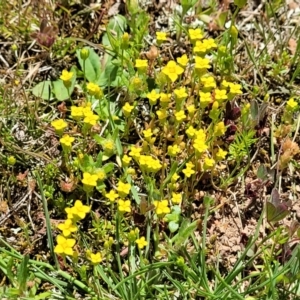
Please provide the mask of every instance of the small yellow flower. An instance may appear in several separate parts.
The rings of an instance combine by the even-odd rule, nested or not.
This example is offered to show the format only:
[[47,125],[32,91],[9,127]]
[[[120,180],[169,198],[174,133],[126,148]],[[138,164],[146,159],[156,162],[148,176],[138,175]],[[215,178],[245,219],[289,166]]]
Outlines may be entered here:
[[186,167],[188,168],[183,169],[182,171],[187,178],[191,177],[191,175],[192,175],[196,172],[190,168]]
[[167,118],[167,110],[165,109],[161,109],[157,111],[156,112],[157,117],[158,115],[158,119],[162,121],[163,120]]
[[105,173],[104,169],[99,169],[95,172],[98,178],[98,180],[103,181],[106,179],[106,171]]
[[241,85],[239,84],[232,83],[229,85],[230,89],[230,94],[235,95],[242,94],[241,87]]
[[212,169],[215,164],[215,160],[211,158],[206,157],[204,160],[203,169],[205,170]]
[[62,119],[58,119],[53,121],[52,120],[51,124],[54,128],[57,131],[61,131],[65,129],[66,127],[67,129],[68,123]]
[[201,92],[200,90],[199,94],[200,98],[200,107],[202,108],[206,108],[212,101],[212,97],[210,92]]
[[113,153],[113,152],[115,149],[115,142],[111,139],[106,139],[108,140],[104,140],[102,143],[102,146],[105,153]]
[[60,143],[64,146],[68,148],[70,148],[71,147],[73,142],[74,142],[75,138],[68,135],[68,134],[64,134],[62,138],[60,138]]
[[182,195],[179,193],[172,192],[172,199],[171,197],[172,203],[177,204],[179,204],[182,200]]
[[73,232],[76,232],[78,229],[76,225],[74,225],[71,219],[67,219],[66,221],[65,219],[65,222],[58,225],[57,224],[57,228],[61,230],[64,236],[67,237]]
[[143,249],[146,245],[147,246],[148,243],[145,239],[145,237],[142,237],[140,238],[135,241],[138,246],[139,249]]
[[174,95],[175,93],[176,100],[181,100],[185,99],[188,95],[186,92],[186,90],[183,86],[182,88],[176,89],[174,91]]
[[148,61],[146,60],[140,59],[136,59],[135,63],[135,67],[138,69],[146,69],[148,66]]
[[[72,215],[72,219],[74,215],[78,217],[80,218],[78,219],[84,219],[86,215],[90,210],[90,207],[83,204],[80,200],[76,200],[74,206],[70,208],[70,210],[65,209],[68,214],[70,213]],[[68,217],[69,219],[69,214]]]
[[93,113],[93,112],[91,108],[91,103],[87,103],[85,107],[82,108],[83,116],[86,117],[94,114]]
[[175,172],[171,178],[171,182],[174,183],[181,177],[176,173]]
[[204,87],[204,88],[209,89],[217,88],[216,87],[216,83],[214,77],[210,76],[204,76],[206,77],[201,77],[200,81],[201,81]]
[[153,133],[151,129],[151,128],[146,129],[148,130],[143,130],[143,134],[146,140],[150,139],[152,137]]
[[215,154],[217,160],[221,160],[225,159],[226,156],[228,152],[223,150],[220,148],[219,148],[216,154],[216,156]]
[[167,33],[165,32],[156,32],[156,36],[157,42],[161,43],[162,42],[166,41],[167,39]]
[[157,93],[155,89],[154,89],[149,93],[147,93],[146,97],[148,98],[151,105],[155,105],[157,101],[160,97],[160,93]]
[[171,146],[168,146],[168,155],[172,157],[175,157],[180,151],[180,149],[178,145],[176,144],[172,145],[174,146],[169,145]]
[[76,120],[78,120],[83,117],[83,107],[71,106],[71,116]]
[[111,190],[107,193],[105,193],[105,197],[111,201],[109,202],[115,202],[115,200],[120,196],[113,190]]
[[197,138],[194,140],[193,147],[195,149],[197,154],[200,154],[207,150],[208,146],[206,145],[204,140],[202,139]]
[[161,93],[160,96],[160,100],[161,104],[165,107],[165,105],[163,104],[168,104],[171,100],[171,94]]
[[195,28],[197,29],[189,29],[188,31],[191,42],[196,42],[194,41],[198,40],[202,39],[203,35],[203,34],[200,28]]
[[190,116],[193,116],[196,110],[196,108],[194,104],[186,106],[186,108]]
[[98,85],[91,82],[90,81],[87,85],[87,89],[90,95],[95,96],[99,96],[103,95],[103,91],[102,90]]
[[209,59],[205,58],[197,57],[195,57],[195,68],[197,71],[202,70],[209,69],[210,67],[210,63]]
[[122,163],[124,167],[128,167],[128,166],[130,163],[132,159],[132,158],[128,156],[125,154],[122,158]]
[[207,48],[205,44],[201,41],[196,41],[195,47],[193,48],[193,52],[203,57],[206,53],[207,52]]
[[121,181],[119,181],[118,184],[117,189],[119,196],[123,198],[124,197],[125,197],[129,194],[131,187],[132,186],[128,183],[124,183]]
[[67,239],[61,235],[58,235],[57,238],[57,244],[54,250],[55,253],[59,254],[72,256],[73,255],[73,251],[72,247],[75,245],[76,241],[75,239]]
[[15,165],[16,161],[16,158],[13,156],[9,156],[7,159],[7,161],[8,165],[12,166]]
[[170,213],[170,209],[168,205],[168,200],[162,200],[160,201],[153,201],[153,203],[156,209],[156,214],[159,216],[165,214]]
[[92,126],[96,125],[97,121],[99,120],[99,116],[94,114],[92,114],[87,116],[86,116],[83,121],[84,123],[89,125]]
[[220,136],[224,135],[226,131],[226,127],[223,121],[222,121],[218,123],[217,123],[214,128],[214,136]]
[[191,139],[192,138],[195,136],[196,131],[193,126],[190,125],[186,131],[187,136]]
[[141,154],[142,148],[137,148],[139,147],[132,146],[130,150],[129,155],[135,159],[138,159],[139,158]]
[[287,101],[286,106],[287,110],[292,111],[296,110],[298,106],[298,103],[293,99],[295,98],[291,98]]
[[207,50],[210,50],[214,48],[217,48],[217,44],[215,43],[214,39],[210,38],[209,39],[205,39],[204,38],[203,43]]
[[186,118],[186,114],[185,116],[184,110],[181,110],[175,113],[175,117],[176,121],[180,123],[181,122],[185,120]]
[[118,210],[121,212],[130,212],[131,210],[131,204],[129,200],[124,200],[120,199],[118,202]]
[[134,106],[130,105],[127,101],[124,106],[122,108],[123,112],[125,116],[125,117],[129,117],[131,113],[134,108]]
[[186,54],[181,55],[183,56],[177,58],[177,59],[178,65],[179,63],[182,67],[186,67],[186,64],[187,66],[189,60]]
[[100,252],[94,253],[96,254],[91,253],[91,251],[87,251],[87,258],[91,261],[93,265],[99,264],[102,260],[102,257]]
[[184,72],[184,69],[181,67],[177,65],[175,61],[169,61],[167,65],[167,66],[164,67],[162,71],[165,75],[167,75],[172,82],[175,82],[177,80],[178,76]]
[[73,75],[73,72],[68,72],[67,70],[63,70],[62,72],[62,76],[61,74],[60,79],[64,82],[68,82],[72,79]]
[[226,92],[226,90],[222,89],[215,89],[215,100],[216,100],[220,103],[224,100],[228,99]]
[[93,187],[97,186],[98,175],[97,177],[97,175],[88,173],[89,172],[84,172],[83,175],[83,179],[81,180],[83,184],[89,186]]

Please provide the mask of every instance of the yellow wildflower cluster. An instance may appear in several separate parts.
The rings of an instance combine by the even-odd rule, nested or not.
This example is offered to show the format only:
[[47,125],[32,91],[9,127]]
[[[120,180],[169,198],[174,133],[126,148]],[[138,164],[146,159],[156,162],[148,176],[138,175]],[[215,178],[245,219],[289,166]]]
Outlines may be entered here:
[[162,167],[162,166],[159,160],[149,155],[140,155],[138,159],[138,163],[140,164],[142,170],[147,171],[145,172],[150,172],[155,173],[161,169]]

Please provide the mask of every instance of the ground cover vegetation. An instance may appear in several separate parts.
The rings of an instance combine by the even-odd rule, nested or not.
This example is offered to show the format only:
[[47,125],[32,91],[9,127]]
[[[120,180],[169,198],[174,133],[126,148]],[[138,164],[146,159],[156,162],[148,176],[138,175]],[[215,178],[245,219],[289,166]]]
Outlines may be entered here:
[[295,1],[204,1],[186,0],[166,2],[127,1],[123,3],[79,1],[1,1],[0,15],[1,61],[0,108],[0,299],[248,299],[300,299],[300,270],[299,138],[300,117],[299,112],[299,17],[300,5]]

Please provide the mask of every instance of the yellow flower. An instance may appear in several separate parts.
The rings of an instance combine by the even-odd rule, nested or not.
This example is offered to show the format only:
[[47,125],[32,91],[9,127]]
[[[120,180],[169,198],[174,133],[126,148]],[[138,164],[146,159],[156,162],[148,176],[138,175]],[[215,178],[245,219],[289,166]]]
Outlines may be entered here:
[[88,259],[95,265],[100,263],[102,261],[102,257],[100,252],[98,252],[94,254],[89,251],[87,254]]
[[7,161],[8,165],[12,166],[15,165],[16,161],[16,158],[13,156],[9,156],[7,159]]
[[165,214],[170,213],[170,208],[168,206],[168,200],[162,200],[160,201],[153,201],[153,203],[156,209],[156,214],[159,216]]
[[187,65],[189,60],[186,54],[181,55],[183,56],[177,58],[177,60],[178,64],[179,64],[184,67]]
[[[73,216],[75,215],[81,219],[84,219],[86,215],[90,210],[90,207],[83,204],[80,200],[76,200],[74,206],[68,210],[66,208],[66,212],[69,214],[69,213]],[[68,216],[69,219],[69,215]]]
[[118,182],[117,190],[120,197],[124,197],[128,195],[130,191],[131,187],[132,186],[128,183],[124,183],[121,181]]
[[83,118],[83,107],[71,106],[71,115],[75,120],[79,120],[82,116]]
[[142,237],[140,238],[135,241],[138,246],[139,249],[143,249],[146,245],[147,246],[148,243],[145,239],[145,237]]
[[223,89],[219,90],[221,89],[215,89],[215,100],[219,101],[217,102],[222,102],[224,100],[228,99],[226,92],[227,91]]
[[183,110],[181,110],[175,113],[175,118],[177,122],[181,122],[185,120],[186,116]]
[[167,118],[167,110],[165,109],[161,109],[157,111],[156,112],[156,113],[158,117],[159,120],[163,120]]
[[151,105],[155,105],[158,99],[160,98],[160,94],[159,93],[158,94],[154,88],[150,93],[147,93],[146,97],[148,98]]
[[214,128],[214,136],[221,136],[225,134],[226,130],[226,129],[225,125],[223,121],[222,121],[218,123],[217,123]]
[[171,178],[171,182],[173,183],[177,181],[180,177],[177,173],[176,174],[175,172]]
[[71,219],[67,219],[66,221],[65,219],[65,222],[58,225],[57,228],[61,230],[64,236],[67,237],[73,232],[76,232],[78,229],[76,225],[74,225]]
[[105,180],[106,176],[106,171],[105,173],[104,169],[98,169],[96,172],[96,174],[98,178],[98,180],[102,181]]
[[68,72],[67,70],[63,70],[62,72],[62,76],[61,74],[60,79],[64,82],[68,82],[72,79],[73,75],[73,72]]
[[135,67],[138,69],[146,69],[148,66],[148,61],[146,60],[140,59],[136,59],[135,63]]
[[190,116],[193,116],[196,110],[196,108],[194,104],[186,106],[186,108]]
[[186,92],[186,89],[183,87],[179,89],[175,89],[174,92],[176,99],[177,100],[181,100],[185,99],[188,95]]
[[210,38],[209,39],[205,39],[204,38],[203,43],[207,50],[210,50],[217,47],[217,45],[214,40],[215,39]]
[[228,152],[223,150],[220,148],[219,147],[217,154],[216,152],[216,156],[215,154],[217,160],[221,160],[225,159],[226,156]]
[[188,30],[189,36],[191,41],[194,42],[194,41],[202,39],[203,35],[203,34],[200,28],[195,28],[197,29],[190,29]]
[[182,200],[182,195],[179,193],[172,192],[172,199],[171,197],[172,203],[177,204],[179,204]]
[[189,138],[193,138],[195,135],[196,131],[193,126],[190,125],[186,131],[186,133]]
[[135,159],[138,159],[139,158],[141,154],[142,148],[137,148],[139,147],[132,146],[130,150],[129,155]]
[[151,128],[146,129],[148,130],[143,130],[143,134],[146,140],[150,139],[153,134],[152,130],[151,129]]
[[83,121],[84,123],[89,125],[92,126],[96,125],[97,121],[99,120],[99,116],[94,114],[92,114],[87,116],[86,116]]
[[83,116],[86,117],[94,114],[93,113],[93,112],[91,108],[91,103],[87,103],[85,107],[82,108]]
[[165,107],[167,103],[168,104],[171,100],[171,94],[161,93],[160,96],[160,101],[163,107]]
[[197,57],[195,57],[195,68],[198,72],[198,70],[202,70],[210,68],[210,63],[209,59],[205,58]]
[[230,83],[229,88],[230,86],[230,94],[235,95],[242,94],[241,87],[241,85],[240,84]]
[[293,99],[295,98],[291,98],[287,101],[286,106],[287,110],[292,111],[296,110],[298,106],[298,103]]
[[212,101],[212,97],[210,92],[201,92],[200,90],[199,94],[200,98],[200,107],[202,108],[206,108]]
[[118,210],[121,212],[130,212],[131,210],[130,201],[128,200],[124,200],[120,199],[118,202]]
[[62,119],[58,119],[53,121],[52,120],[51,124],[57,132],[58,131],[63,131],[68,125],[68,123]]
[[58,235],[57,238],[57,244],[54,250],[55,253],[59,254],[72,256],[73,255],[73,251],[72,247],[75,245],[76,241],[75,239],[67,239],[61,235]]
[[123,112],[126,117],[129,117],[131,113],[134,108],[134,106],[130,105],[127,101],[124,106],[122,108]]
[[201,154],[202,153],[206,150],[207,150],[208,146],[206,145],[204,140],[202,139],[197,138],[194,140],[193,147],[196,150],[197,154]]
[[108,153],[112,153],[114,151],[115,147],[115,143],[112,139],[108,139],[104,141],[103,141],[102,145],[104,152]]
[[227,81],[228,80],[223,79],[225,80],[222,80],[221,84],[221,88],[224,89],[225,89],[229,88],[232,83]]
[[183,169],[182,172],[184,173],[187,178],[191,177],[191,175],[192,175],[196,172],[190,168],[186,167],[188,168]]
[[111,201],[109,202],[115,202],[115,201],[119,196],[114,190],[110,190],[109,193],[106,193],[105,196],[107,198]]
[[204,170],[212,169],[215,164],[215,160],[211,158],[206,157],[204,160],[204,162],[203,166]]
[[87,84],[87,89],[90,95],[94,96],[98,99],[99,99],[103,96],[103,92],[101,88],[96,84],[90,82],[90,83]]
[[169,145],[171,146],[168,146],[168,152],[169,156],[175,157],[180,151],[180,149],[178,145],[176,144],[172,145],[174,146]]
[[64,146],[69,148],[70,146],[71,148],[73,141],[74,143],[75,138],[74,137],[70,137],[68,134],[64,134],[62,138],[60,138],[60,143]]
[[156,32],[156,38],[159,43],[163,42],[167,40],[167,33],[165,32]]
[[88,173],[89,172],[84,172],[83,175],[83,179],[81,180],[83,184],[89,186],[93,187],[97,186],[98,175],[97,177],[97,175]]
[[122,163],[124,167],[127,167],[130,163],[132,159],[132,158],[128,156],[125,154],[122,159]]
[[175,61],[169,61],[167,65],[167,66],[164,67],[162,71],[165,75],[167,75],[172,82],[175,82],[177,80],[178,76],[184,72],[184,69],[181,67],[177,65]]
[[207,51],[207,47],[206,46],[203,42],[199,41],[196,41],[195,47],[193,48],[193,52],[197,54],[198,55],[203,56],[205,55]]
[[210,76],[204,76],[206,77],[201,77],[200,81],[201,81],[205,88],[209,89],[216,88],[216,83],[214,77]]

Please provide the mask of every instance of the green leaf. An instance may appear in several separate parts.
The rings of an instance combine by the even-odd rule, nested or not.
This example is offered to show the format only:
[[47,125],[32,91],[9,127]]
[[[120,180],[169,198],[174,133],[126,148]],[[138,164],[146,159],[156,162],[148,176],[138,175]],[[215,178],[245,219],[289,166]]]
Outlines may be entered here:
[[179,227],[179,224],[174,221],[170,221],[172,222],[169,222],[168,227],[171,233],[173,233],[177,231]]
[[91,48],[87,47],[89,51],[89,56],[85,61],[81,58],[79,48],[76,52],[78,60],[82,70],[83,71],[85,72],[85,75],[88,81],[91,82],[96,83],[99,79],[101,75],[101,69],[100,58],[96,52]]
[[197,228],[198,220],[197,220],[190,224],[188,219],[184,219],[184,220],[181,225],[180,228],[179,232],[172,238],[172,243],[175,243],[175,248],[180,246],[184,245],[189,237],[195,230]]
[[108,163],[104,165],[103,168],[106,174],[108,174],[114,170],[114,164],[112,163]]
[[44,81],[39,83],[32,89],[32,91],[33,95],[37,97],[41,98],[45,100],[49,100],[53,97],[51,85],[51,81]]
[[238,6],[239,9],[240,7],[240,9],[244,7],[246,5],[247,1],[248,0],[234,0],[234,4]]
[[268,175],[267,168],[266,169],[265,165],[260,165],[257,172],[257,177],[262,180],[263,180],[263,181],[268,179]]
[[25,291],[26,287],[26,284],[28,276],[28,269],[29,271],[28,265],[29,259],[29,255],[25,255],[23,258],[23,259],[19,268],[17,276],[19,285],[19,289],[21,294]]

